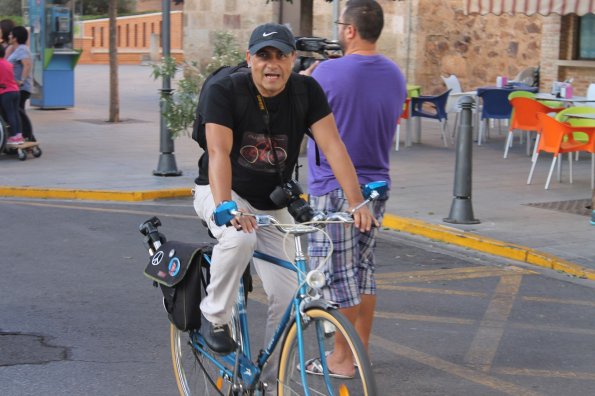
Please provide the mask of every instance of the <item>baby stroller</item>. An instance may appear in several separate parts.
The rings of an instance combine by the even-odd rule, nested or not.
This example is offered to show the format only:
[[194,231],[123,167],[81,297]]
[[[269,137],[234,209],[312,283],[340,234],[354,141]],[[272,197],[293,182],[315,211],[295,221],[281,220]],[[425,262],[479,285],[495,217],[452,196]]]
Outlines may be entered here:
[[30,153],[36,158],[41,156],[42,152],[34,136],[31,122],[26,113],[23,109],[19,108],[19,117],[21,124],[21,128],[25,143],[15,146],[7,146],[6,141],[10,135],[8,131],[9,126],[5,121],[5,117],[1,108],[0,109],[0,153],[5,152],[8,154],[16,154],[19,160],[23,161],[27,159],[27,154]]

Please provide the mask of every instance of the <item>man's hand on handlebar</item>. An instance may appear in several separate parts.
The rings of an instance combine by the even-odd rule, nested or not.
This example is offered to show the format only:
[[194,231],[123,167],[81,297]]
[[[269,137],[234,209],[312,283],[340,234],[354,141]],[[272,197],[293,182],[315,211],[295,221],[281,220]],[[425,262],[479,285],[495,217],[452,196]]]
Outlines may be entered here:
[[212,217],[214,222],[219,226],[225,225],[234,227],[237,231],[241,230],[247,233],[254,232],[258,227],[256,217],[249,215],[243,216],[242,213],[247,211],[239,209],[234,201],[223,201],[216,207]]
[[[236,215],[230,222],[233,227],[240,232],[240,230],[246,233],[250,233],[256,231],[258,227],[256,219],[254,216],[248,216]],[[242,212],[241,208],[237,212]]]
[[[380,225],[373,215],[368,206],[367,206],[362,206],[358,208],[352,213],[354,220],[354,226],[358,228],[362,232],[369,232],[373,226],[378,228]],[[351,208],[348,210],[351,211]]]

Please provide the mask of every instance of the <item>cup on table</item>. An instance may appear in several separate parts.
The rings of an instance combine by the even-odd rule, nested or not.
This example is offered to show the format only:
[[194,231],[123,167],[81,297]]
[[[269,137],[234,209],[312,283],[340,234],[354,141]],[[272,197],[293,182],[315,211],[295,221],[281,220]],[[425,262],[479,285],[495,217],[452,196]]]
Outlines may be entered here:
[[505,76],[497,76],[496,82],[496,86],[499,88],[502,88],[506,86],[507,84],[507,77]]
[[573,88],[571,84],[565,83],[561,86],[560,91],[560,96],[563,98],[572,98],[573,94]]

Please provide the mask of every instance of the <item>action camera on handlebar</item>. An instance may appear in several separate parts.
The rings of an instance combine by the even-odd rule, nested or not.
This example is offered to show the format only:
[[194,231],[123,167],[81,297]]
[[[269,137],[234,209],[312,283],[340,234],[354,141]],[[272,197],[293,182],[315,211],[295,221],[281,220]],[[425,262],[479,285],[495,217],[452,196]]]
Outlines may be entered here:
[[216,225],[220,226],[228,224],[234,217],[231,211],[235,211],[238,209],[237,204],[233,201],[224,201],[216,207],[213,213],[213,219]]
[[291,180],[275,188],[269,197],[273,203],[279,207],[283,207],[287,206],[288,211],[295,220],[300,223],[311,221],[315,216],[315,212],[307,202],[299,196],[304,192],[295,180]]
[[388,191],[388,181],[377,181],[371,182],[366,184],[362,189],[362,193],[365,199],[367,199],[371,197],[373,193],[377,196],[371,198],[385,199],[386,199],[386,195]]

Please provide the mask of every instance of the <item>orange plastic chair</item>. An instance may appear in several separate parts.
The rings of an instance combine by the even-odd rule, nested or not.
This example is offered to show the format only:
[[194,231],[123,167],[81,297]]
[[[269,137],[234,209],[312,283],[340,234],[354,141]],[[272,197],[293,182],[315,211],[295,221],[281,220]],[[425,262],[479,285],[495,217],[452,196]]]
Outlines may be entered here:
[[[507,158],[509,148],[512,146],[513,138],[513,134],[515,130],[527,131],[527,155],[530,155],[530,142],[531,140],[529,134],[532,132],[538,132],[539,128],[539,121],[537,117],[537,113],[556,113],[563,110],[563,107],[555,108],[547,106],[537,100],[527,97],[515,97],[509,100],[513,108],[512,116],[510,123],[508,136],[506,140],[505,149],[503,158]],[[538,143],[539,134],[537,134],[536,141],[536,147]]]
[[400,130],[401,120],[410,118],[410,105],[411,99],[409,96],[405,101],[401,115],[397,121],[396,135],[395,150],[395,151],[399,151],[400,139]]
[[[594,139],[595,133],[595,127],[574,127],[567,123],[561,122],[551,117],[545,113],[538,113],[539,127],[541,135],[537,147],[534,160],[533,160],[527,183],[530,184],[537,161],[541,152],[553,153],[553,157],[546,183],[545,189],[549,188],[551,177],[559,155],[566,153],[572,153],[580,151],[595,153]],[[589,134],[589,141],[585,143],[576,141],[572,139],[565,139],[565,137],[570,136],[576,131],[580,131]],[[572,183],[572,155],[569,155],[569,167],[570,183]],[[593,183],[593,163],[592,163],[591,179]],[[592,161],[595,156],[592,154]],[[560,175],[558,177],[560,181]]]

